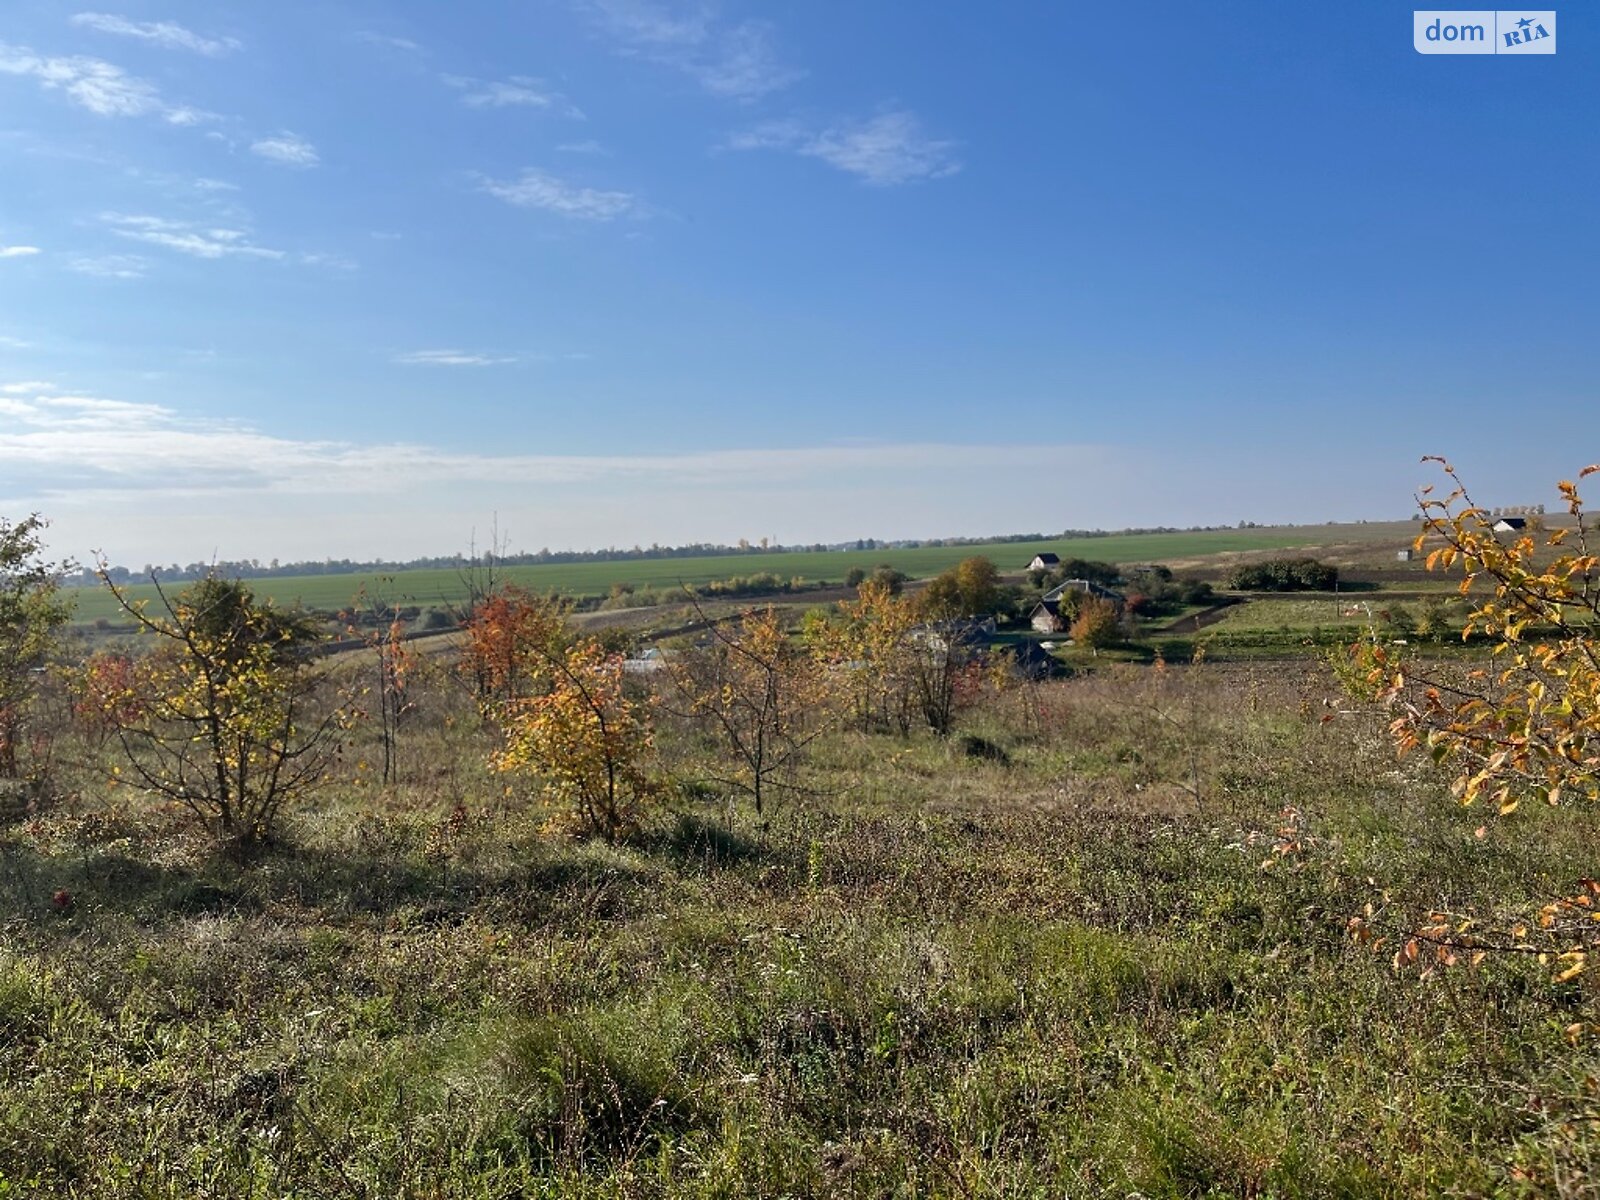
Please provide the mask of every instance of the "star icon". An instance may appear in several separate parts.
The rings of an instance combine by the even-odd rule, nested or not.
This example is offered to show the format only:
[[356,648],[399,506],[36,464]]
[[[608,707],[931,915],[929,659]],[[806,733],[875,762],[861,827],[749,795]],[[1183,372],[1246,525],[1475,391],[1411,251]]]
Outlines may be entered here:
[[1524,30],[1534,22],[1530,19],[1525,17],[1520,20],[1517,23],[1520,28]]

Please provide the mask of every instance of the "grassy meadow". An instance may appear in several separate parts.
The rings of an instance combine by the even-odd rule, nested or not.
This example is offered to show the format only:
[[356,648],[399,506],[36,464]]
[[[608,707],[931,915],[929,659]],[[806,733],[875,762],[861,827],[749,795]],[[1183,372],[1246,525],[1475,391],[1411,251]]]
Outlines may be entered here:
[[[117,758],[85,732],[64,733],[53,749],[51,798],[0,832],[0,1197],[822,1197],[1589,1196],[1600,1186],[1600,1034],[1590,976],[1559,982],[1530,954],[1493,955],[1475,969],[1395,970],[1391,953],[1431,909],[1503,924],[1600,871],[1590,812],[1556,808],[1492,822],[1451,802],[1442,774],[1423,758],[1396,760],[1380,715],[1353,707],[1314,659],[1160,669],[1102,664],[1076,677],[972,697],[950,739],[836,729],[815,744],[798,793],[757,820],[746,804],[686,775],[622,843],[574,840],[526,785],[509,786],[485,765],[493,742],[444,658],[427,665],[399,740],[397,781],[378,782],[376,733],[359,726],[341,763],[256,856],[241,862],[110,771]],[[1369,907],[1379,947],[1352,940],[1349,921]],[[663,754],[694,739],[667,724]]]

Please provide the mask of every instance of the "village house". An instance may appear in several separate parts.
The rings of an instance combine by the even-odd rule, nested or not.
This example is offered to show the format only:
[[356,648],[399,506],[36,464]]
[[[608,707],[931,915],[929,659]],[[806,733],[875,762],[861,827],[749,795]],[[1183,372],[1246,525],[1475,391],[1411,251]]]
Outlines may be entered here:
[[1035,630],[1046,633],[1064,632],[1070,624],[1070,619],[1061,612],[1061,598],[1070,591],[1107,601],[1115,605],[1120,613],[1126,602],[1122,594],[1094,581],[1085,579],[1071,579],[1046,592],[1030,615],[1030,623]]
[[980,618],[961,618],[930,622],[912,627],[907,633],[908,640],[924,647],[936,654],[943,654],[956,648],[976,653],[987,647],[997,631],[997,621],[992,615]]

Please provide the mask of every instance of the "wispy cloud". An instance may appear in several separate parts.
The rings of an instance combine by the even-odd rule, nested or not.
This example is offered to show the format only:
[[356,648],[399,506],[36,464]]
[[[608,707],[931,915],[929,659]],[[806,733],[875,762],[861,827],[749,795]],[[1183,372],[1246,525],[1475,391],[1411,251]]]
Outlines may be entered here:
[[158,405],[59,393],[47,384],[22,384],[0,401],[8,418],[0,432],[0,466],[62,472],[63,494],[98,484],[147,493],[166,490],[232,492],[400,493],[442,483],[565,484],[633,481],[719,488],[753,483],[766,487],[843,472],[895,469],[938,470],[1009,469],[1022,461],[1045,465],[1059,457],[1060,446],[994,447],[928,443],[729,450],[647,455],[472,454],[412,443],[358,443],[278,437],[244,422],[216,420]]
[[214,57],[223,55],[240,48],[242,44],[238,39],[230,37],[210,38],[195,33],[182,26],[169,22],[139,22],[117,15],[87,12],[73,15],[71,24],[109,34],[133,38],[168,49],[180,49]]
[[556,146],[558,152],[582,155],[608,157],[612,152],[599,142],[592,139],[582,141],[563,143]]
[[481,108],[529,107],[580,119],[583,114],[559,92],[550,88],[538,79],[526,76],[512,76],[505,80],[489,81],[454,75],[440,75],[441,82],[461,92],[461,102],[468,107]]
[[398,355],[393,360],[396,364],[435,366],[469,366],[473,367],[514,363],[518,359],[513,356],[503,356],[452,349],[417,350]]
[[42,252],[39,247],[27,245],[12,245],[8,246],[0,246],[0,259],[19,258],[37,255]]
[[735,150],[777,149],[819,159],[874,186],[888,186],[947,177],[961,170],[962,164],[954,155],[955,143],[926,137],[913,113],[894,110],[864,120],[846,121],[815,130],[797,121],[768,122],[730,137],[726,147]]
[[622,53],[664,65],[687,74],[712,95],[740,101],[752,101],[789,86],[804,76],[805,72],[782,63],[774,47],[771,26],[758,20],[727,24],[717,22],[705,9],[681,15],[644,0],[590,0],[590,8]]
[[[785,541],[832,541],[847,537],[981,534],[1026,527],[1031,514],[1067,503],[1079,524],[1155,524],[1222,519],[1193,507],[1194,472],[1182,461],[1152,463],[1149,450],[1034,442],[1007,446],[935,442],[825,444],[634,453],[626,431],[616,430],[612,451],[598,454],[553,453],[508,431],[492,451],[461,451],[426,443],[291,435],[250,420],[220,420],[204,408],[151,396],[148,403],[120,403],[64,386],[40,385],[0,394],[0,511],[48,511],[53,544],[82,551],[101,546],[122,562],[188,560],[224,547],[228,557],[412,556],[459,544],[465,532],[498,511],[501,527],[552,546],[727,540],[766,533]],[[1152,471],[1162,490],[1147,489],[1142,508],[1129,509],[1116,484],[1132,471]],[[339,503],[340,522],[325,522],[330,503]],[[1230,495],[1214,502],[1231,513],[1238,500]],[[564,503],[582,488],[584,505]],[[635,434],[635,446],[656,440]]]
[[692,47],[703,44],[711,35],[710,15],[703,9],[676,14],[661,6],[644,0],[591,0],[591,9],[610,33],[631,45]]
[[193,126],[222,119],[218,114],[186,105],[179,105],[168,108],[164,115],[168,123],[179,126]]
[[357,261],[343,254],[313,251],[303,251],[296,256],[297,260],[304,265],[325,267],[341,271],[355,271],[359,265]]
[[481,185],[483,191],[515,206],[542,210],[573,219],[608,221],[631,215],[642,215],[643,207],[636,197],[627,192],[601,190],[575,185],[539,170],[525,169],[516,180],[505,181],[483,178]]
[[361,30],[352,35],[356,40],[385,49],[402,51],[408,53],[421,53],[423,48],[416,42],[408,38],[386,35],[373,31]]
[[254,141],[250,147],[251,152],[270,161],[289,166],[304,168],[316,166],[321,160],[313,144],[293,133],[284,131],[271,136]]
[[114,117],[158,116],[173,125],[188,126],[217,119],[216,115],[187,105],[167,103],[152,83],[131,75],[115,64],[88,56],[47,56],[36,54],[31,49],[0,42],[0,73],[35,79],[45,90],[62,92],[73,103],[99,116]]
[[148,262],[138,255],[106,255],[102,256],[81,256],[71,259],[67,264],[70,270],[92,277],[111,279],[136,279],[145,275]]
[[136,430],[171,418],[171,411],[154,405],[98,398],[55,394],[52,384],[34,381],[5,385],[5,394],[26,399],[5,399],[6,413],[29,427],[66,433],[95,431],[116,432]]
[[153,85],[128,74],[114,64],[86,56],[51,57],[38,55],[27,48],[0,42],[0,73],[32,78],[47,90],[59,90],[81,107],[100,116],[135,116],[170,113],[178,110],[168,108]]
[[196,257],[213,260],[231,257],[240,257],[278,260],[285,257],[285,251],[256,246],[245,231],[227,228],[204,228],[191,223],[144,215],[126,215],[106,212],[100,218],[113,232],[122,237],[158,246]]

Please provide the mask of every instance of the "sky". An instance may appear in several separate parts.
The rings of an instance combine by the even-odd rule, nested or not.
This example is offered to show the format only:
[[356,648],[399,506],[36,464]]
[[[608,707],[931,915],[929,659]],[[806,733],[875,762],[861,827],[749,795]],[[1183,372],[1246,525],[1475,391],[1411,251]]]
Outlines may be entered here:
[[0,518],[45,514],[54,555],[118,562],[409,558],[500,540],[513,551],[769,538],[786,543],[1168,525],[1405,518],[1434,473],[1419,457],[1449,455],[1485,504],[1554,502],[1554,483],[1598,459],[1597,15],[1592,4],[1559,9],[1555,55],[1419,55],[1411,10],[1388,2],[1047,3],[593,0],[7,0],[0,12]]

